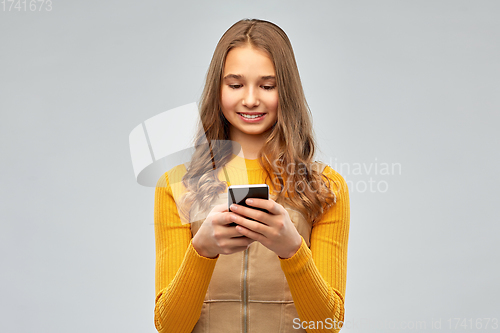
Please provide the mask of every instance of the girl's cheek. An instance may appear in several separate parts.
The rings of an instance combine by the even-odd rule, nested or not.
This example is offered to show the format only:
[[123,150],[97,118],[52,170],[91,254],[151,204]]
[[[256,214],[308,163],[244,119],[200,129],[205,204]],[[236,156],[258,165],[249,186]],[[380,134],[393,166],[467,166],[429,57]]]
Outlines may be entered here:
[[273,98],[269,100],[267,104],[269,108],[269,109],[276,110],[278,109],[279,100],[277,96],[275,97],[277,98]]
[[225,108],[234,108],[238,103],[238,99],[236,95],[234,94],[228,93],[224,93],[224,91],[221,97],[221,101]]
[[224,107],[224,108],[228,108],[230,103],[229,102],[230,99],[227,93],[223,90],[221,96],[221,102]]

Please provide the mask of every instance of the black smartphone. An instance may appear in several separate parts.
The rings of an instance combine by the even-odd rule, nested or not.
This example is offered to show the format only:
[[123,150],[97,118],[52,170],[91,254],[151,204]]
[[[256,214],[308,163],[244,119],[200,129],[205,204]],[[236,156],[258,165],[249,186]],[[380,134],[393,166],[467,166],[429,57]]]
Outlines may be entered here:
[[[263,211],[268,212],[267,210],[247,205],[245,201],[248,198],[257,198],[269,200],[269,186],[266,184],[254,184],[250,185],[235,185],[229,186],[228,191],[228,208],[230,212],[231,210],[230,208],[231,204],[235,204]],[[229,226],[236,226],[237,224],[233,222]],[[255,219],[247,218],[253,220]]]

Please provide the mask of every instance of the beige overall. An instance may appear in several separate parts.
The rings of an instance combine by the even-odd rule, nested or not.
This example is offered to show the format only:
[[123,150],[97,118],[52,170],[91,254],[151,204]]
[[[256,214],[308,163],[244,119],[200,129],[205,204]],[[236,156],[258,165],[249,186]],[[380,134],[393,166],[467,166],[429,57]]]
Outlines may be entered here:
[[[200,317],[192,332],[199,333],[230,333],[234,332],[249,333],[264,333],[269,332],[278,333],[291,332],[295,333],[306,332],[303,328],[295,329],[293,320],[298,316],[288,284],[280,265],[278,256],[258,242],[254,242],[247,250],[229,255],[220,255],[216,264],[205,298]],[[310,248],[310,238],[312,226],[304,217],[302,213],[293,208],[285,201],[283,205],[288,212],[291,220],[306,243]],[[191,222],[192,235],[194,236],[204,221]],[[227,192],[220,194],[214,205],[227,203]],[[323,171],[326,165],[321,163],[319,170]],[[271,195],[271,199],[275,200],[275,196]]]

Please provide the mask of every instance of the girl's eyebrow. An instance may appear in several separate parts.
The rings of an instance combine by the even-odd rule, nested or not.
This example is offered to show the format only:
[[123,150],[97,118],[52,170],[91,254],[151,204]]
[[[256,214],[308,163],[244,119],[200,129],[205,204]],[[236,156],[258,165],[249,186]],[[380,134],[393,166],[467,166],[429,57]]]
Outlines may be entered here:
[[[224,80],[231,79],[243,79],[244,77],[244,75],[234,74],[229,74],[224,77]],[[260,79],[263,80],[275,80],[276,78],[276,77],[272,75],[269,75],[265,76],[261,76]]]

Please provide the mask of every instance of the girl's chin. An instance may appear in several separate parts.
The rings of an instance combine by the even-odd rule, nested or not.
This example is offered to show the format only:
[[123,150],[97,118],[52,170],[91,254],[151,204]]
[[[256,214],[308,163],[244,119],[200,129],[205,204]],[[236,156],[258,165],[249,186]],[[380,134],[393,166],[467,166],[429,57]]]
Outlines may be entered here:
[[252,128],[250,128],[246,126],[232,126],[236,129],[243,134],[248,135],[257,135],[268,134],[273,126],[267,126],[267,124],[263,124],[260,126],[252,126]]

